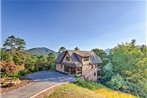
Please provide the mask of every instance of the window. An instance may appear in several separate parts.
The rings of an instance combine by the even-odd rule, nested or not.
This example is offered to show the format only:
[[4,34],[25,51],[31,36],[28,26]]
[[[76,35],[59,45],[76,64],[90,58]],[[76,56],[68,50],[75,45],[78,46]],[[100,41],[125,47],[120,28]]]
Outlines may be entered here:
[[95,71],[94,76],[96,76],[96,72]]
[[89,57],[84,57],[83,60],[85,61],[89,61]]
[[70,58],[68,57],[66,57],[66,61],[70,61]]

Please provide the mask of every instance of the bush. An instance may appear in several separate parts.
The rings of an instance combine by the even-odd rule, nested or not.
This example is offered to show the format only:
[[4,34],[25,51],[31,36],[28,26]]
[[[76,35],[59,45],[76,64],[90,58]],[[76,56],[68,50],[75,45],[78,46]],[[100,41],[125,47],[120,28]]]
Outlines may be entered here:
[[34,65],[39,69],[37,70],[42,71],[49,70],[49,68],[50,68],[48,63],[46,62],[38,62]]
[[110,63],[109,63],[103,67],[101,73],[101,77],[100,81],[102,84],[106,85],[107,82],[111,80],[111,78],[114,74],[112,68],[113,65]]
[[102,85],[95,82],[87,81],[83,80],[82,81],[79,77],[75,83],[76,84],[79,86],[92,90],[95,90],[99,88],[104,87]]
[[122,90],[124,91],[124,92],[133,94],[134,95],[138,96],[142,98],[147,98],[147,85],[145,84],[140,83],[136,83],[126,82],[126,86],[127,88]]
[[123,78],[122,79],[121,75],[117,74],[118,75],[113,76],[110,81],[107,82],[106,85],[111,88],[117,90],[123,90],[125,87],[125,82]]
[[2,77],[5,76],[13,76],[14,75],[15,76],[16,75],[21,71],[25,69],[24,66],[20,66],[13,64],[15,63],[9,62],[0,62],[1,67],[0,65],[1,69]]
[[136,96],[138,96],[142,98],[147,98],[147,85],[143,83],[134,83],[126,81],[123,81],[125,80],[121,77],[122,76],[118,74],[114,76],[112,76],[111,80],[106,83],[106,85],[112,89],[121,91],[132,94]]
[[50,70],[55,70],[55,64],[51,64],[53,65],[50,65]]

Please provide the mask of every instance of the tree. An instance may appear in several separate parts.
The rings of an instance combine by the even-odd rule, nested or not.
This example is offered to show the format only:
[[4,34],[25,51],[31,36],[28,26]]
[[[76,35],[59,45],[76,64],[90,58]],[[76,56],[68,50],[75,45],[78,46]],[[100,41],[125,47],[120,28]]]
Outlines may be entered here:
[[15,57],[13,57],[16,52],[17,52],[18,55],[18,52],[22,51],[23,49],[24,51],[25,45],[25,41],[23,39],[17,38],[14,36],[13,35],[9,36],[6,40],[6,42],[5,40],[3,45],[5,50],[10,51],[11,58],[10,56],[11,60],[12,63],[14,58],[15,60]]
[[17,38],[14,36],[13,35],[9,36],[6,40],[6,42],[5,40],[3,46],[6,47],[4,48],[12,51],[17,50],[24,50],[25,46],[25,41],[23,39]]
[[66,51],[66,48],[64,47],[60,47],[59,52],[58,50],[59,55],[64,51]]
[[23,39],[17,38],[16,42],[17,48],[17,49],[21,51],[22,50],[24,50],[26,42],[25,44],[25,41]]
[[102,59],[104,59],[106,56],[107,55],[104,51],[104,50],[96,48],[97,49],[92,49],[93,52]]
[[12,35],[10,36],[5,40],[7,41],[4,41],[3,47],[4,45],[5,49],[9,49],[13,51],[15,49],[16,41],[16,37]]
[[80,48],[76,47],[75,50],[80,50]]
[[140,49],[139,49],[134,43],[132,48],[132,41],[131,43],[123,44],[121,44],[116,47],[112,49],[112,62],[114,66],[114,69],[115,73],[120,73],[120,75],[128,81],[135,82],[135,83],[137,82],[141,82],[145,81],[146,78],[147,80],[147,74],[144,73],[147,73],[147,68],[146,59],[147,55],[145,58],[144,52],[143,54]]
[[1,54],[0,59],[3,61],[11,61],[11,56],[9,52],[10,51],[7,51],[3,49],[1,49],[0,52]]
[[134,95],[139,96],[142,98],[146,98],[147,97],[146,93],[147,93],[147,72],[147,48],[146,46],[138,47],[135,40],[133,40],[129,43],[125,43],[119,44],[111,50],[111,51],[108,57],[109,57],[110,61],[111,64],[108,64],[103,67],[102,72],[102,83],[103,81],[105,85],[108,86],[113,89],[120,90],[125,92],[130,93]]
[[47,59],[49,65],[51,69],[54,69],[55,67],[55,63],[56,57],[53,53],[49,53]]

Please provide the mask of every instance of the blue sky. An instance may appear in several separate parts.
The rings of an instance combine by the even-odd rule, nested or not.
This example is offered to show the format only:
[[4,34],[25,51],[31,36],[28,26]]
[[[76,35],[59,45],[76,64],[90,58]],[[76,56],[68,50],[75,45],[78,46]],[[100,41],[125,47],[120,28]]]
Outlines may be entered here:
[[17,37],[23,38],[26,42],[26,47],[27,49],[35,47],[46,47],[56,51],[62,46],[66,47],[68,49],[73,49],[77,46],[82,50],[90,50],[94,48],[103,48],[101,49],[111,48],[122,42],[131,41],[132,39],[136,39],[138,44],[146,44],[147,39],[146,38],[146,2],[144,1],[99,1],[79,1],[81,0],[73,1],[65,1],[37,0],[2,0],[2,43],[8,36],[13,35]]

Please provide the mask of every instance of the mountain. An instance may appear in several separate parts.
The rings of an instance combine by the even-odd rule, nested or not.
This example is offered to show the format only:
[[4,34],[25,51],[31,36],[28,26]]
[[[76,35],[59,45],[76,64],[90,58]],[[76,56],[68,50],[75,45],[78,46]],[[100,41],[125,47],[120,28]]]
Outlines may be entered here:
[[109,54],[111,49],[108,48],[108,49],[103,50],[105,51],[105,53]]
[[37,47],[39,48],[34,48],[27,50],[28,52],[36,56],[42,56],[40,55],[47,57],[49,53],[54,53],[56,55],[58,54],[54,51],[50,49],[43,47]]

